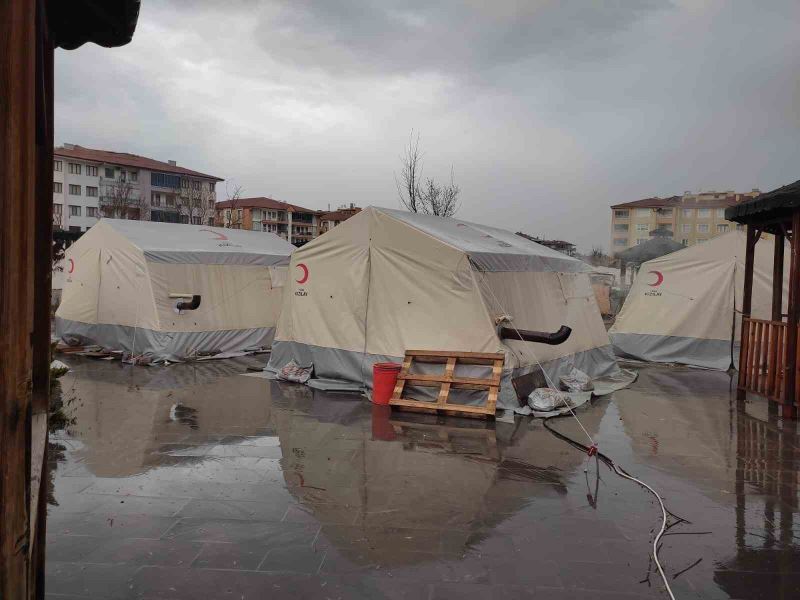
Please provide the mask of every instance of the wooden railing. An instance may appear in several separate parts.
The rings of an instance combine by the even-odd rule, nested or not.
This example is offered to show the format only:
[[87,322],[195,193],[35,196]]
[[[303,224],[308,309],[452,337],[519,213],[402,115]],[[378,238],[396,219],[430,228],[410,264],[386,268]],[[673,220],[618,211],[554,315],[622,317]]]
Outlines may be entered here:
[[780,321],[771,321],[744,317],[742,325],[741,345],[738,388],[779,400],[782,398],[785,384],[785,360],[787,323]]

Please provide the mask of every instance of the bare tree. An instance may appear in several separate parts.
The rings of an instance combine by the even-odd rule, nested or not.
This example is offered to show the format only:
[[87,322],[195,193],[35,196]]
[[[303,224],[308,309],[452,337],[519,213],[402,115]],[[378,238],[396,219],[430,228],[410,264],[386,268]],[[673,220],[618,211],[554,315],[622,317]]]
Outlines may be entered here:
[[210,183],[193,180],[186,180],[186,185],[176,192],[178,199],[177,208],[179,214],[184,222],[189,223],[208,225],[213,223],[216,212],[216,194],[213,187]]
[[423,171],[422,154],[419,149],[419,133],[415,137],[412,130],[408,145],[401,156],[401,169],[399,177],[395,173],[395,181],[401,203],[409,212],[418,212],[451,218],[459,208],[460,187],[455,183],[453,167],[451,167],[450,183],[442,185],[438,183],[432,178],[423,178]]
[[100,209],[104,217],[124,219],[143,220],[150,220],[150,208],[148,203],[142,198],[140,192],[136,190],[131,182],[126,179],[117,179],[105,183],[103,196],[100,203]]
[[243,217],[239,212],[241,208],[240,203],[243,190],[241,186],[237,185],[232,192],[229,190],[226,182],[226,194],[227,198],[226,203],[226,208],[221,210],[230,210],[230,218],[226,220],[223,213],[220,224],[224,227],[229,228],[241,229],[243,224]]

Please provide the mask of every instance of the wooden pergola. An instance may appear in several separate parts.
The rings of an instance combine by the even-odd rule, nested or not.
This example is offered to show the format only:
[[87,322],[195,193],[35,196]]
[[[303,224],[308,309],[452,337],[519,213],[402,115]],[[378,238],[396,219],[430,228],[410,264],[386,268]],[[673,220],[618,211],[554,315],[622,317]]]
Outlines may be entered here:
[[53,61],[55,48],[73,49],[89,41],[108,47],[130,42],[138,19],[140,0],[5,0],[0,3],[0,209],[4,218],[0,230],[0,598],[10,600],[44,598],[44,574],[46,502],[50,353],[50,312],[52,249],[54,76]]
[[[765,396],[778,403],[781,415],[788,418],[796,418],[800,393],[798,341],[798,319],[800,315],[800,242],[794,234],[800,230],[800,180],[727,209],[725,215],[727,219],[747,226],[745,272],[742,308],[742,320],[738,388],[741,393],[750,392]],[[755,247],[765,232],[774,235],[774,253],[772,287],[771,320],[751,318],[754,260]],[[784,250],[787,239],[790,243],[789,295],[787,312],[783,314]]]

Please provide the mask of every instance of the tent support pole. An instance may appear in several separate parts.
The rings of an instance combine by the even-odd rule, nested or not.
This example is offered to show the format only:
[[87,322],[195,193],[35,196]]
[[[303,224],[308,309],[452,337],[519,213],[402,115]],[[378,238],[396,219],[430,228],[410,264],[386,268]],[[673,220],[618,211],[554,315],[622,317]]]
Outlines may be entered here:
[[752,224],[748,224],[746,234],[746,247],[745,264],[744,285],[742,303],[742,321],[743,325],[741,335],[738,386],[741,391],[739,395],[744,396],[745,378],[746,370],[744,367],[748,350],[747,346],[749,338],[749,325],[747,321],[751,314],[755,246],[760,236],[760,231]]
[[792,216],[792,235],[789,298],[788,308],[785,362],[785,382],[782,406],[782,417],[795,417],[797,413],[795,405],[797,399],[796,386],[797,379],[798,321],[798,307],[800,280],[800,242],[794,232],[800,231],[800,210],[796,209]]
[[782,294],[783,290],[784,254],[785,238],[783,232],[775,234],[774,241],[775,245],[774,249],[773,272],[772,309],[771,319],[774,321],[782,321],[782,305],[783,299]]

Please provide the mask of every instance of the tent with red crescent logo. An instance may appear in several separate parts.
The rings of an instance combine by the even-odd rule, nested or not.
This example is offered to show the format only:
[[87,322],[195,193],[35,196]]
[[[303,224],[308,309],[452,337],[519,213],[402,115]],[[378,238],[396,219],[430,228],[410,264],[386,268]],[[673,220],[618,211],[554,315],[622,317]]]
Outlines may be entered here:
[[[655,259],[642,264],[622,308],[609,332],[616,352],[620,356],[653,362],[685,364],[723,370],[738,364],[746,239],[744,232],[733,231],[710,240]],[[752,317],[770,319],[772,295],[773,245],[769,243],[756,244],[754,271]],[[784,284],[784,304],[788,296],[788,264]]]
[[62,299],[56,314],[56,333],[70,343],[92,344],[145,356],[153,360],[184,360],[200,353],[233,351],[268,346],[271,342],[282,301],[282,289],[286,276],[289,257],[295,247],[273,233],[218,228],[209,226],[110,219],[102,219],[66,250]]
[[[533,371],[539,362],[554,379],[574,366],[594,377],[616,373],[618,369],[588,276],[591,268],[585,263],[504,230],[463,221],[371,206],[296,251],[292,256],[282,312],[278,322],[269,368],[279,369],[292,360],[301,365],[313,364],[315,377],[348,381],[371,388],[373,363],[384,361],[401,362],[407,349],[419,349],[506,353],[505,371],[498,406],[508,408],[519,407],[510,378]],[[570,338],[558,347],[499,338],[497,323],[505,315],[516,328],[551,332],[566,324],[573,329]]]

